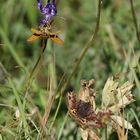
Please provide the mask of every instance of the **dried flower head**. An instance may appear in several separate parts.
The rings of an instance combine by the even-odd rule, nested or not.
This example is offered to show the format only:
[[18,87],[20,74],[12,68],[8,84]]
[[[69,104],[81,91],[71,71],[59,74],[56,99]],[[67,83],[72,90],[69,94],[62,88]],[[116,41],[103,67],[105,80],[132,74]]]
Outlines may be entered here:
[[80,128],[79,131],[80,129],[81,138],[82,136],[83,140],[88,140],[89,136],[92,140],[101,140],[97,134],[93,131],[87,128],[87,129]]
[[112,113],[111,119],[113,120],[113,126],[118,126],[116,125],[123,127],[127,129],[131,129],[133,128],[131,124],[127,121],[124,119],[124,115],[122,118],[120,111],[126,107],[126,105],[127,105],[134,101],[133,97],[131,93],[131,88],[132,90],[133,85],[132,83],[128,81],[123,84],[124,85],[119,86],[118,79],[111,77],[112,78],[108,78],[107,82],[105,84],[102,95],[102,109],[106,110],[110,110]]
[[[126,82],[120,86],[119,85],[116,78],[112,77],[110,79],[109,77],[103,89],[102,98],[102,105],[100,109],[96,107],[95,99],[96,95],[96,94],[92,88],[94,84],[94,80],[91,80],[88,82],[84,80],[81,81],[81,87],[78,95],[74,92],[69,92],[67,96],[67,104],[69,113],[72,118],[81,126],[82,126],[81,133],[82,138],[86,140],[88,136],[92,138],[92,136],[95,137],[96,133],[92,132],[91,128],[102,128],[106,126],[107,124],[111,124],[113,128],[115,128],[117,132],[118,136],[122,138],[127,137],[127,133],[125,133],[124,129],[131,129],[133,128],[131,124],[132,123],[129,123],[121,113],[122,108],[124,109],[126,105],[127,105],[134,101],[131,91],[133,84],[129,82]],[[98,134],[96,140],[99,139]]]
[[129,82],[128,81],[123,84],[123,85],[119,87],[119,82],[118,84],[117,80],[112,77],[108,79],[104,87],[102,95],[102,108],[106,110],[110,110],[115,113],[117,112],[122,108],[123,108],[127,105],[134,101],[133,97],[131,93],[131,90],[133,86],[133,84]]
[[45,7],[44,8],[41,2],[41,0],[37,0],[37,3],[38,7],[43,15],[45,16],[45,19],[41,20],[40,23],[42,25],[44,25],[50,22],[53,16],[56,16],[57,12],[56,3],[55,5],[55,0],[52,0],[52,3],[50,3],[50,0],[48,0],[48,1]]
[[69,112],[69,113],[73,119],[75,119],[77,123],[84,127],[91,127],[100,128],[105,126],[106,122],[111,115],[111,112],[107,111],[99,111],[95,110],[95,93],[92,87],[94,84],[94,80],[89,80],[91,81],[87,82],[84,80],[82,80],[81,83],[81,88],[78,96],[76,93],[72,92],[68,93],[67,100],[67,104]]

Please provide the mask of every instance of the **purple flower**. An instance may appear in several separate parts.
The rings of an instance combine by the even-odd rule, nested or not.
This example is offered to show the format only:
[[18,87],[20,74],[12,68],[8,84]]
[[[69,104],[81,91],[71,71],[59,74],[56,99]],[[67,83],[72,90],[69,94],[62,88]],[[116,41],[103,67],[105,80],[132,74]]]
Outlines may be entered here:
[[37,0],[37,4],[39,9],[40,9],[41,13],[43,13],[45,17],[43,20],[41,20],[40,24],[43,25],[51,21],[52,17],[56,15],[57,14],[56,3],[55,5],[55,0],[52,0],[52,3],[50,3],[50,0],[48,0],[48,1],[45,7],[42,6],[41,0]]

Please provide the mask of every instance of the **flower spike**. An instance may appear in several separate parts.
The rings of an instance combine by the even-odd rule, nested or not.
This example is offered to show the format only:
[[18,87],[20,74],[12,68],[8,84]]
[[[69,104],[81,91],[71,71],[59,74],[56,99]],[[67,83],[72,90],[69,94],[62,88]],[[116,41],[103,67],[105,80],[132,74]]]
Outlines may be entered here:
[[55,0],[52,0],[52,6],[51,13],[54,17],[57,13],[56,4],[55,5]]
[[45,17],[45,19],[41,20],[40,24],[42,25],[46,25],[45,24],[50,22],[53,16],[55,16],[57,14],[56,3],[55,5],[55,0],[52,0],[52,3],[50,3],[50,0],[48,0],[48,1],[45,7],[44,8],[41,2],[41,0],[37,0],[37,3],[39,10],[40,8],[41,14],[42,12]]

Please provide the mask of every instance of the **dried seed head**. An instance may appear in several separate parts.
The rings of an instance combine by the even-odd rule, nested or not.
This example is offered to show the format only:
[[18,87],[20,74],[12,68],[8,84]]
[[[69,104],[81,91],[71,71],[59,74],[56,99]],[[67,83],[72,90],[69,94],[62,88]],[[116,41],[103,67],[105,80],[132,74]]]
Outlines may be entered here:
[[134,101],[133,98],[129,98],[129,97],[133,97],[131,93],[131,90],[133,86],[133,84],[129,82],[124,83],[122,86],[118,87],[118,83],[115,78],[115,81],[113,77],[112,77],[108,79],[104,87],[102,95],[102,109],[109,110],[110,110],[115,113],[119,111],[120,109],[125,107],[125,106],[129,104],[133,101]]
[[108,119],[110,119],[110,117],[111,113],[108,111],[100,111],[95,113],[95,96],[96,96],[95,92],[92,92],[91,87],[94,83],[94,80],[91,80],[88,82],[84,80],[82,80],[81,83],[81,88],[79,92],[79,96],[75,96],[77,95],[73,92],[68,93],[67,100],[68,103],[67,104],[69,112],[69,113],[74,120],[79,124],[83,126],[89,127],[93,127],[100,128],[105,126]]
[[92,78],[89,82],[88,86],[89,88],[93,86],[95,84],[95,80],[93,79]]

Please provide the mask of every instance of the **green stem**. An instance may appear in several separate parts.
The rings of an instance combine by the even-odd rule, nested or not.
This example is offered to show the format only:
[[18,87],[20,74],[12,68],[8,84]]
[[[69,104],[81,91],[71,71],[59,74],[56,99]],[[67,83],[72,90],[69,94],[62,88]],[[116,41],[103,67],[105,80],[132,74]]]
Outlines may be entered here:
[[59,111],[61,105],[62,97],[63,96],[60,96],[58,105],[54,116],[51,124],[48,131],[50,133],[55,121]]
[[140,43],[140,35],[138,27],[136,15],[134,7],[133,0],[130,0],[131,9],[133,20],[135,26],[137,38]]
[[25,88],[23,92],[24,94],[25,92],[25,95],[23,105],[25,109],[26,99],[27,95],[28,97],[28,91],[30,87],[32,82],[33,82],[33,80],[35,77],[37,72],[39,71],[40,67],[38,67],[42,64],[40,64],[43,57],[43,55],[45,51],[47,44],[47,40],[45,39],[43,39],[41,43],[41,53],[37,61],[34,66],[28,79],[26,83],[25,84]]

